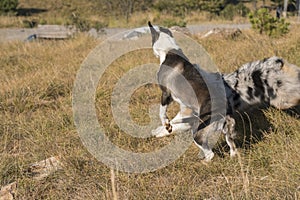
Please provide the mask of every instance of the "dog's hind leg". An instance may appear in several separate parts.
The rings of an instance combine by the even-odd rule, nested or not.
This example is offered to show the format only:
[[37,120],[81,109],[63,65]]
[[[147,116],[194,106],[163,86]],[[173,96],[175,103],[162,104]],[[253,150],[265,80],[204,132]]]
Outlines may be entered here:
[[233,157],[237,154],[237,151],[236,146],[234,142],[234,138],[236,134],[235,131],[235,121],[232,117],[228,116],[227,115],[225,121],[224,126],[222,131],[225,135],[225,138],[227,143],[230,148],[230,156]]
[[194,141],[195,143],[200,149],[203,153],[204,155],[204,159],[201,155],[201,152],[199,152],[199,156],[201,156],[201,160],[202,159],[207,162],[211,161],[214,156],[214,154],[211,147],[209,146],[208,135],[206,131],[200,130],[201,131],[197,131],[194,135]]

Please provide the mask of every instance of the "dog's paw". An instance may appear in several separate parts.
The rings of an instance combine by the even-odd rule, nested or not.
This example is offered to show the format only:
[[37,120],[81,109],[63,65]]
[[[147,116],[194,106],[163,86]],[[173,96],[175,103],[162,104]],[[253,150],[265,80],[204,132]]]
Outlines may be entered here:
[[238,153],[238,151],[236,150],[230,150],[230,156],[231,158],[235,157]]
[[202,161],[203,163],[207,163],[211,162],[214,156],[214,153],[212,151],[208,151],[204,153],[205,152],[200,151],[198,155],[198,156]]
[[205,155],[205,157],[203,161],[209,163],[207,162],[211,162],[214,156],[214,153],[211,151],[209,154]]
[[165,125],[165,129],[170,133],[172,132],[172,125],[170,123],[166,123]]
[[153,132],[151,132],[153,136],[158,137],[163,137],[169,135],[170,133],[166,128],[165,126],[160,126],[154,130],[151,131]]

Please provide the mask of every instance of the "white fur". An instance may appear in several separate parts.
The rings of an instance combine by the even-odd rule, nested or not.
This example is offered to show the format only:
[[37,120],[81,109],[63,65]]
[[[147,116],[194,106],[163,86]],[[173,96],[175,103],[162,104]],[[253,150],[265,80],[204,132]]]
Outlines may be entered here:
[[204,158],[205,156],[204,161],[206,162],[210,162],[214,156],[214,154],[212,150],[210,148],[206,147],[204,146],[206,145],[202,145],[196,144],[198,143],[194,141],[195,144],[201,149],[204,154]]
[[160,58],[160,64],[162,64],[164,62],[166,55],[169,50],[174,49],[178,50],[180,49],[178,45],[176,44],[175,39],[170,36],[167,34],[161,31],[158,39],[153,46],[153,50],[155,55]]
[[230,157],[234,157],[237,153],[237,150],[234,150],[234,149],[229,139],[229,135],[227,134],[225,134],[225,138],[227,143],[230,148]]
[[[175,133],[183,131],[191,130],[192,126],[193,128],[193,123],[198,119],[192,115],[192,116],[184,114],[181,112],[185,110],[184,107],[181,107],[181,111],[169,122],[167,118],[166,114],[166,110],[167,106],[160,106],[160,115],[162,123],[162,126],[160,126],[154,130],[152,130],[152,135],[156,137],[161,137],[169,135]],[[172,127],[172,131],[170,134],[167,130],[165,126],[166,121],[168,124],[168,121]]]
[[159,112],[160,116],[160,120],[161,118],[162,125],[164,125],[168,123],[169,123],[169,121],[166,114],[167,110],[167,105],[163,105],[165,106],[160,105],[160,114]]
[[[156,137],[163,137],[171,134],[167,131],[165,126],[159,126],[159,127],[151,131],[152,135]],[[173,134],[173,131],[172,132]]]

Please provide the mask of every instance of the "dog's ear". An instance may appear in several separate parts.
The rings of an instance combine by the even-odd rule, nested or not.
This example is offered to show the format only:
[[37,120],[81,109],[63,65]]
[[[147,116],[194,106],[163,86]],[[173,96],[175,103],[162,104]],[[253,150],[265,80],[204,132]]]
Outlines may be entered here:
[[281,71],[286,65],[285,61],[281,58],[275,57],[269,57],[271,58],[266,58],[262,61],[265,62],[267,62],[267,66],[273,70],[274,71]]
[[285,65],[285,63],[283,59],[279,58],[277,59],[275,60],[277,61],[275,61],[277,69],[281,70]]
[[159,37],[159,33],[155,30],[150,21],[149,20],[148,25],[149,27],[151,32],[152,40],[152,47],[156,41],[157,41]]

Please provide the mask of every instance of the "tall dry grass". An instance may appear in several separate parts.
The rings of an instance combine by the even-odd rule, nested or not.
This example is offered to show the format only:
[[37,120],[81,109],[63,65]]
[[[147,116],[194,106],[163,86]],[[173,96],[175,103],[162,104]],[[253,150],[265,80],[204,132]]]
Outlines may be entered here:
[[[240,156],[234,159],[229,158],[227,148],[222,138],[215,149],[216,156],[212,162],[205,166],[198,157],[198,148],[192,144],[183,156],[169,166],[151,173],[133,174],[113,171],[98,161],[86,150],[77,133],[73,121],[71,92],[77,71],[87,55],[100,42],[83,35],[67,41],[40,41],[29,43],[16,42],[3,44],[0,54],[0,156],[0,185],[5,185],[13,181],[18,181],[16,199],[179,199],[300,199],[300,128],[300,123],[295,113],[291,116],[285,112],[271,109],[256,113],[243,114],[238,125],[238,140]],[[294,26],[290,34],[280,39],[271,39],[246,30],[242,36],[233,40],[218,36],[202,39],[196,36],[193,37],[205,48],[222,71],[229,72],[234,70],[243,63],[274,55],[282,56],[292,63],[300,65],[299,53],[300,41],[298,34],[300,27]],[[110,98],[113,87],[121,76],[133,66],[158,61],[153,55],[151,50],[144,50],[130,53],[114,61],[98,84],[96,103],[98,117],[113,142],[124,149],[141,152],[147,152],[162,147],[170,141],[172,137],[158,139],[150,138],[145,140],[133,138],[123,133],[115,124],[110,108]],[[131,113],[137,123],[145,123],[148,119],[147,113],[151,104],[159,102],[160,90],[155,86],[151,85],[140,89],[132,96]],[[63,169],[40,181],[33,180],[25,171],[29,164],[51,156],[58,156],[64,165]],[[174,105],[168,114],[173,115],[177,109]]]

